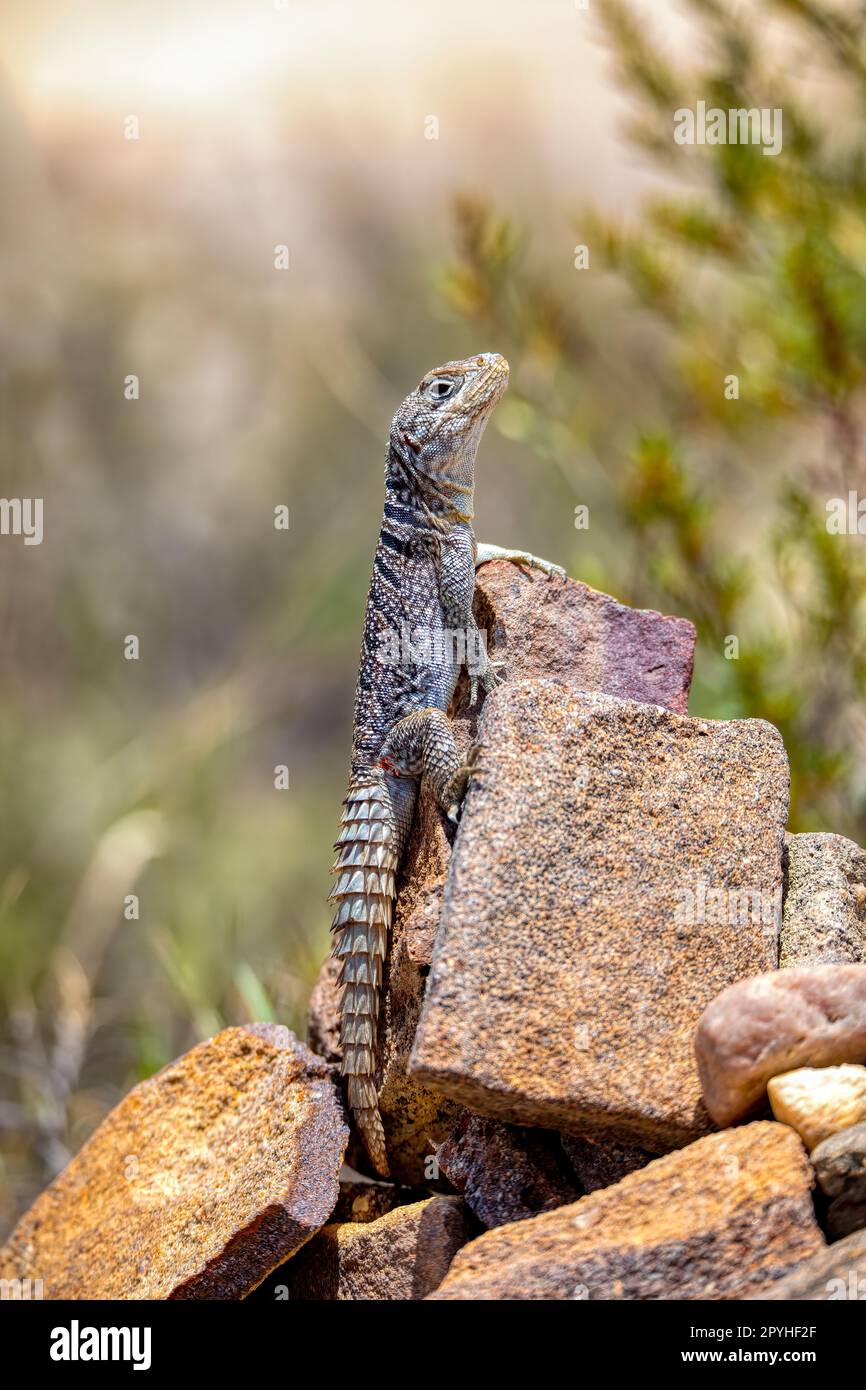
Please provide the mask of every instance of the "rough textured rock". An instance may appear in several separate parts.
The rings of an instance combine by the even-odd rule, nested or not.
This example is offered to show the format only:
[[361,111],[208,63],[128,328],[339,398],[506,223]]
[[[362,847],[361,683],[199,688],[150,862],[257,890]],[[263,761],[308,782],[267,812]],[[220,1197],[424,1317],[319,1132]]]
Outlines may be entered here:
[[[685,711],[692,671],[695,636],[692,623],[643,610],[633,610],[579,582],[554,580],[506,562],[493,562],[478,569],[475,609],[480,628],[487,631],[489,654],[505,661],[508,681],[541,673],[589,690],[600,690]],[[411,1186],[430,1180],[430,1157],[458,1121],[462,1107],[409,1074],[408,1065],[440,917],[454,834],[430,796],[422,791],[401,878],[383,997],[378,1049],[381,1060],[379,1099],[393,1177]],[[336,970],[327,962],[311,1001],[308,1029],[309,1044],[331,1060],[339,1060]],[[478,708],[469,708],[465,680],[456,694],[453,711],[457,745],[465,750],[477,734]],[[363,1156],[353,1147],[352,1162],[363,1163]]]
[[637,1147],[600,1140],[585,1136],[573,1136],[564,1134],[560,1136],[562,1147],[582,1189],[586,1193],[615,1184],[628,1174],[645,1166],[654,1158],[653,1154]]
[[687,1142],[711,1127],[701,1100],[691,1040],[702,1009],[729,982],[776,966],[783,834],[787,811],[788,767],[779,733],[763,721],[710,722],[541,680],[507,683],[488,697],[481,723],[482,769],[467,798],[410,1069],[419,1079],[479,1112],[517,1123],[596,1134],[655,1151]]
[[824,1194],[833,1198],[845,1195],[866,1200],[866,1123],[861,1123],[844,1129],[819,1143],[810,1155],[819,1187]]
[[780,967],[785,968],[835,963],[866,963],[866,852],[853,842],[839,835],[820,833],[787,836],[787,886],[780,939]]
[[818,1252],[788,1275],[750,1295],[755,1301],[839,1301],[843,1300],[866,1301],[866,1231],[861,1231]]
[[478,1229],[468,1222],[466,1208],[459,1197],[438,1196],[407,1206],[402,1206],[371,1223],[327,1225],[285,1269],[288,1298],[306,1300],[421,1300],[440,1283],[457,1251]]
[[866,1061],[866,965],[826,965],[780,971],[735,983],[708,1006],[699,1023],[695,1044],[705,1103],[712,1118],[722,1127],[749,1117],[765,1106],[767,1082],[774,1076],[804,1066],[825,1066]]
[[489,632],[488,652],[506,661],[507,678],[542,677],[564,679],[584,690],[604,692],[625,699],[660,705],[679,713],[686,713],[694,659],[695,629],[688,620],[630,608],[580,582],[551,580],[537,570],[531,572],[507,562],[495,562],[479,568],[476,587],[476,612],[480,627]]
[[440,1169],[456,1189],[461,1192],[467,1205],[479,1221],[488,1228],[528,1218],[574,1201],[581,1191],[572,1178],[557,1136],[549,1132],[516,1127],[464,1112],[455,1129],[438,1151]]
[[109,1114],[76,1157],[31,1207],[0,1254],[0,1277],[42,1279],[49,1299],[236,1299],[242,1297],[303,1244],[327,1220],[338,1198],[338,1176],[348,1133],[338,1097],[322,1059],[312,1055],[287,1029],[273,1025],[228,1028],[139,1085]]
[[844,1065],[824,1068],[802,1068],[776,1076],[768,1082],[768,1096],[775,1118],[796,1130],[809,1151],[838,1131],[866,1120],[866,1066]]
[[823,1247],[823,1239],[814,1219],[810,1190],[813,1175],[798,1138],[785,1126],[760,1122],[738,1130],[710,1135],[631,1174],[614,1186],[593,1193],[572,1205],[483,1234],[460,1251],[433,1299],[613,1299],[622,1300],[738,1298],[787,1273]]

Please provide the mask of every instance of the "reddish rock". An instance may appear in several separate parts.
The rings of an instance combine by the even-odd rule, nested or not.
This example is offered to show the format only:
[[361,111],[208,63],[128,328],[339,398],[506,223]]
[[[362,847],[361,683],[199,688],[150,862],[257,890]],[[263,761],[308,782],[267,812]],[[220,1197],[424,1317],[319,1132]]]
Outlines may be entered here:
[[479,567],[476,584],[476,611],[480,627],[489,631],[488,652],[505,660],[508,680],[536,677],[565,679],[581,689],[608,693],[620,698],[661,705],[677,713],[686,713],[694,659],[695,629],[688,620],[624,606],[612,597],[575,580],[560,581],[499,560]]
[[286,1268],[285,1294],[289,1299],[311,1301],[381,1300],[386,1301],[421,1300],[437,1286],[445,1275],[455,1254],[478,1229],[468,1223],[466,1208],[458,1197],[436,1196],[424,1201],[398,1208],[371,1223],[328,1224]]
[[435,1300],[591,1300],[738,1299],[789,1273],[825,1246],[815,1220],[810,1192],[812,1172],[798,1138],[787,1126],[759,1123],[734,1131],[710,1135],[569,1206],[483,1234],[458,1252],[444,1281],[430,1297]]
[[453,1132],[438,1151],[440,1170],[462,1195],[468,1207],[484,1226],[493,1227],[528,1218],[574,1201],[580,1192],[569,1172],[557,1135],[548,1132],[515,1127],[465,1112]]
[[134,1088],[106,1118],[78,1154],[27,1212],[0,1253],[0,1278],[42,1278],[46,1299],[235,1299],[242,1298],[311,1237],[328,1218],[337,1200],[339,1174],[348,1131],[326,1064],[307,1050],[287,1029],[273,1025],[228,1028]]
[[637,1147],[600,1140],[587,1136],[575,1136],[564,1134],[560,1136],[562,1147],[577,1180],[585,1193],[610,1186],[618,1182],[628,1174],[643,1167],[654,1158],[653,1154]]
[[766,1104],[766,1085],[773,1076],[805,1066],[825,1067],[843,1063],[866,1062],[866,965],[826,965],[778,971],[739,981],[719,995],[702,1015],[694,1042],[706,1107],[719,1126],[729,1125],[758,1113]]
[[579,691],[549,680],[504,683],[486,702],[480,733],[484,746],[480,775],[469,790],[448,882],[444,913],[410,1066],[417,1079],[479,1113],[514,1123],[593,1135],[656,1151],[688,1142],[709,1129],[694,1059],[693,1036],[701,1012],[727,983],[775,966],[789,772],[778,732],[763,721],[698,721],[652,706]]

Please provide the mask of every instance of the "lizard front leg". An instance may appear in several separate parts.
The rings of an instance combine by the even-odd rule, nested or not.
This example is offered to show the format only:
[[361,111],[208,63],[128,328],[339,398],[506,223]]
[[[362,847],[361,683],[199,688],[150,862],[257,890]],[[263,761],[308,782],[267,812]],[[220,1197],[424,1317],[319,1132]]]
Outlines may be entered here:
[[532,568],[537,569],[547,574],[549,578],[567,578],[565,568],[525,551],[510,549],[487,543],[478,543],[476,547],[475,567],[493,560],[506,560]]
[[471,748],[466,759],[462,759],[457,749],[451,724],[443,710],[433,707],[414,711],[397,722],[388,733],[379,753],[379,766],[390,775],[427,778],[441,807],[453,823],[458,822],[462,802],[471,777],[477,769],[478,745]]

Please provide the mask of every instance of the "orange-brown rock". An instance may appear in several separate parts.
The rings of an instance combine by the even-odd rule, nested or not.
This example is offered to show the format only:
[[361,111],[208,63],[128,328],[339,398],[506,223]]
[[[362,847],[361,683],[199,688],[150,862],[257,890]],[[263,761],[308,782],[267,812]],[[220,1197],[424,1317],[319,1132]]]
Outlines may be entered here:
[[329,1224],[285,1267],[285,1297],[298,1300],[381,1300],[388,1301],[419,1300],[435,1289],[444,1277],[455,1254],[478,1229],[469,1223],[466,1207],[458,1197],[436,1196],[424,1201],[400,1207],[370,1223]]
[[707,1007],[697,1029],[695,1046],[706,1106],[718,1125],[729,1125],[758,1113],[766,1104],[766,1085],[773,1076],[805,1066],[824,1067],[845,1063],[866,1062],[866,964],[812,966],[776,971],[740,981],[727,989]]
[[785,1275],[825,1247],[815,1219],[810,1193],[813,1174],[797,1136],[785,1126],[760,1121],[742,1129],[710,1135],[625,1177],[622,1181],[557,1210],[483,1234],[458,1253],[444,1281],[431,1297],[437,1300],[631,1300],[740,1298]]
[[338,1198],[338,1179],[348,1132],[340,1102],[325,1064],[279,1025],[253,1025],[226,1029],[134,1088],[100,1125],[82,1149],[26,1213],[0,1254],[0,1276],[11,1279],[40,1278],[46,1299],[239,1299],[303,1245],[326,1222]]
[[486,701],[480,732],[484,747],[480,777],[470,787],[449,876],[443,917],[410,1066],[417,1079],[475,1110],[509,1122],[603,1136],[657,1152],[687,1142],[711,1128],[701,1097],[693,1050],[694,1029],[703,1009],[727,983],[775,966],[788,783],[787,759],[778,732],[764,721],[709,722],[676,715],[658,707],[587,693],[547,680],[504,683]]
[[841,1239],[820,1251],[798,1266],[788,1275],[748,1296],[757,1301],[866,1301],[866,1230],[859,1230],[845,1239]]

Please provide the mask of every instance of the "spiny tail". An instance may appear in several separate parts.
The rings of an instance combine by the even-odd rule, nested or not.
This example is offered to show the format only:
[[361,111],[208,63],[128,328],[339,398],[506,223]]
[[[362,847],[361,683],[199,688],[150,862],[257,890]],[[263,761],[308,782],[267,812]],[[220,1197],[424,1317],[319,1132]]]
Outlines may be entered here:
[[383,774],[372,772],[363,777],[353,777],[344,805],[341,828],[335,848],[338,852],[333,871],[338,879],[329,897],[337,902],[332,930],[335,936],[332,954],[343,961],[338,983],[344,986],[341,1012],[342,1074],[347,1078],[349,1103],[374,1168],[382,1177],[389,1174],[383,1127],[378,1108],[375,1078],[377,1025],[383,970],[392,916],[401,839]]

